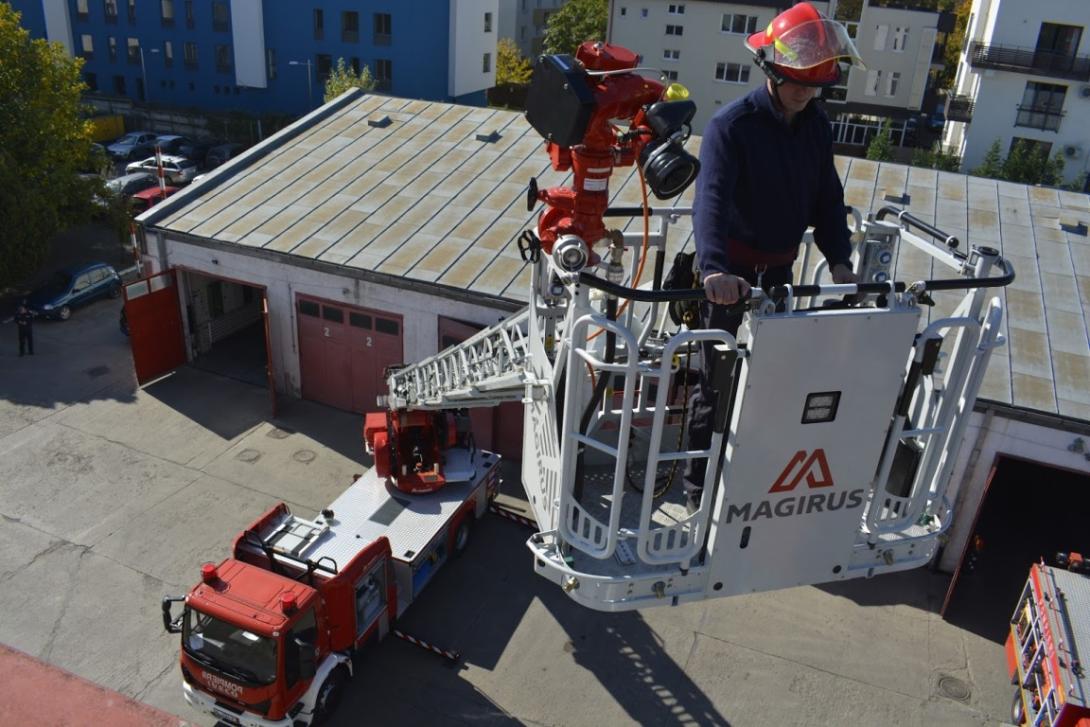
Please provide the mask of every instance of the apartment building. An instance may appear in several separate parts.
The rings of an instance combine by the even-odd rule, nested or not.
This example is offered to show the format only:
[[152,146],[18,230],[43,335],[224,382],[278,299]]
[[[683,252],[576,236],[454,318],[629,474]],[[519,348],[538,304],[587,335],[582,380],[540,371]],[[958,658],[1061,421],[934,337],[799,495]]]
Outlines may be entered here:
[[962,156],[962,168],[968,171],[981,164],[989,148],[997,139],[1005,156],[1019,139],[1041,146],[1051,156],[1061,151],[1064,156],[1066,181],[1077,180],[1090,169],[1090,40],[1084,36],[1090,21],[1090,4],[1084,0],[1037,0],[1032,3],[1009,0],[974,0],[952,97],[947,114],[949,120],[943,141],[948,148]]
[[[752,63],[752,56],[744,45],[746,35],[765,28],[789,3],[784,0],[750,0],[740,3],[715,2],[708,0],[609,0],[609,41],[631,48],[643,56],[643,65],[661,68],[665,78],[686,84],[699,109],[693,127],[700,132],[717,109],[764,83],[765,77]],[[842,153],[861,152],[886,117],[893,120],[898,144],[907,119],[919,115],[926,103],[931,72],[941,67],[941,41],[952,27],[952,17],[905,2],[895,3],[871,0],[862,5],[859,17],[845,22],[860,51],[868,69],[852,68],[842,85],[822,91]],[[811,3],[828,16],[836,13],[836,1]]]
[[321,105],[324,81],[339,57],[356,69],[368,65],[382,92],[400,96],[483,106],[486,89],[494,85],[499,0],[291,0],[13,0],[13,7],[22,13],[22,23],[33,35],[62,43],[73,55],[84,58],[84,80],[93,92],[162,105],[215,110],[297,114]]
[[566,0],[499,0],[499,38],[509,38],[515,41],[522,55],[532,60],[541,52],[547,23],[550,15],[564,5]]

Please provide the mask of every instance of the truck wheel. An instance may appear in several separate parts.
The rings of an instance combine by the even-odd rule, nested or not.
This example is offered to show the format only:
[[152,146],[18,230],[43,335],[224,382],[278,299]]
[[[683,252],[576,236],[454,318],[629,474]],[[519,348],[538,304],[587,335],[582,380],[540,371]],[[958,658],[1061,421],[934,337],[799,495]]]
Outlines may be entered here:
[[1022,697],[1021,690],[1016,690],[1013,699],[1011,709],[1011,719],[1013,724],[1018,725],[1023,725],[1025,718],[1025,711]]
[[472,528],[471,515],[467,515],[460,523],[454,537],[453,546],[454,553],[456,557],[461,555],[468,545]]
[[311,725],[323,725],[335,712],[343,695],[345,685],[348,680],[348,675],[344,667],[337,667],[330,674],[319,690],[315,703],[314,714]]

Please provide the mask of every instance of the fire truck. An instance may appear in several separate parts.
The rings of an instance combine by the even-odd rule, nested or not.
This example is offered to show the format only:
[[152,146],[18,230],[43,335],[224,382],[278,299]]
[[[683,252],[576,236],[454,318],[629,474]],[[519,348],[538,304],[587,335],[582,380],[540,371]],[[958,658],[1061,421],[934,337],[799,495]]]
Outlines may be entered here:
[[1033,565],[1012,618],[1005,646],[1009,672],[1016,689],[1012,706],[1013,724],[1049,727],[1090,727],[1090,682],[1083,662],[1090,653],[1090,564],[1078,553],[1059,553],[1054,567],[1041,562]]
[[[811,260],[811,234],[802,239],[803,284],[754,289],[734,307],[744,316],[737,334],[697,327],[684,308],[706,296],[699,286],[665,286],[667,256],[687,234],[692,209],[675,204],[653,209],[646,196],[675,201],[696,176],[700,163],[684,149],[695,109],[684,88],[648,77],[634,53],[610,44],[587,42],[575,54],[539,58],[527,98],[527,120],[542,136],[554,171],[572,174],[569,185],[542,189],[531,178],[525,198],[529,212],[541,205],[536,226],[519,236],[518,250],[532,272],[526,308],[425,360],[388,371],[384,411],[367,415],[363,432],[376,464],[315,522],[298,520],[281,505],[237,537],[231,559],[206,568],[177,619],[164,602],[164,623],[182,634],[183,687],[190,703],[240,725],[304,724],[326,712],[351,668],[349,654],[369,638],[382,636],[461,539],[461,525],[482,513],[494,488],[496,458],[479,452],[449,412],[507,402],[524,404],[522,483],[536,532],[527,539],[534,569],[584,607],[621,611],[892,572],[928,564],[951,522],[947,486],[990,354],[1002,341],[1002,305],[988,291],[1013,281],[1012,266],[990,247],[961,248],[959,240],[904,210],[886,206],[867,218],[849,209],[857,284],[828,284],[826,263]],[[707,448],[686,448],[688,385],[700,356],[711,356],[716,397],[714,430]],[[637,166],[644,198],[639,208],[610,206],[609,183],[615,167]],[[707,462],[702,500],[694,510],[682,501],[679,472],[694,459]],[[942,277],[898,281],[898,258]],[[950,305],[946,315],[927,314],[935,295]]]
[[[314,520],[301,518],[280,502],[235,537],[230,556],[219,564],[203,564],[200,582],[183,598],[163,598],[163,627],[181,635],[181,666],[184,698],[190,705],[228,724],[251,726],[314,724],[333,712],[353,670],[352,655],[392,632],[404,637],[395,624],[443,564],[466,549],[473,522],[485,513],[499,489],[499,456],[477,449],[452,414],[443,413],[439,427],[451,433],[443,442],[443,488],[424,495],[411,493],[412,485],[429,474],[406,456],[404,468],[393,476],[376,466],[357,479]],[[372,442],[379,424],[371,418],[367,431]],[[182,600],[185,609],[175,617],[172,606]],[[407,456],[412,454],[412,446],[402,427]]]

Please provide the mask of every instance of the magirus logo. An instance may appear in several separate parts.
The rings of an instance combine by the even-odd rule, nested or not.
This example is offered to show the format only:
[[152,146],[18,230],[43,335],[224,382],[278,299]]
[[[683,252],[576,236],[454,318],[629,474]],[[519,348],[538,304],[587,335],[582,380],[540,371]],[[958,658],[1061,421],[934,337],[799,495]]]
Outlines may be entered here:
[[[743,522],[751,522],[764,518],[768,519],[821,512],[831,512],[844,508],[853,509],[863,505],[865,490],[860,488],[849,491],[808,493],[786,498],[767,499],[754,503],[733,504],[728,501],[725,522],[729,524],[737,519]],[[794,454],[769,490],[769,495],[794,491],[804,481],[808,490],[834,487],[834,482],[825,452],[820,448],[810,452],[801,449]]]

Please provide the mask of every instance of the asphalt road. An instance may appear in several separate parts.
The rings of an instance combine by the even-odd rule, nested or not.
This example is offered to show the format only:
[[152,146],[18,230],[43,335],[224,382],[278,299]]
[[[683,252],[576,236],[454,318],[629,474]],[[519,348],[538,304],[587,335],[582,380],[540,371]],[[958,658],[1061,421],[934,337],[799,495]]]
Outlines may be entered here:
[[[387,639],[366,656],[335,723],[391,725],[480,724],[571,725],[999,725],[1007,716],[1011,697],[1002,645],[947,624],[936,614],[949,578],[925,571],[614,615],[585,610],[531,571],[526,529],[491,516],[477,525],[467,555],[446,567],[402,621],[404,630],[464,654],[456,667],[397,639]],[[181,699],[176,640],[162,631],[158,599],[165,594],[182,594],[197,580],[200,563],[225,557],[230,539],[258,514],[282,499],[303,516],[312,516],[366,466],[359,442],[360,417],[305,402],[287,402],[280,417],[272,419],[264,389],[188,368],[140,390],[135,385],[126,341],[117,329],[118,301],[105,301],[77,311],[69,322],[36,325],[36,357],[18,358],[14,325],[0,324],[0,641],[122,694],[204,725]],[[512,466],[501,497],[514,506],[522,495]]]

